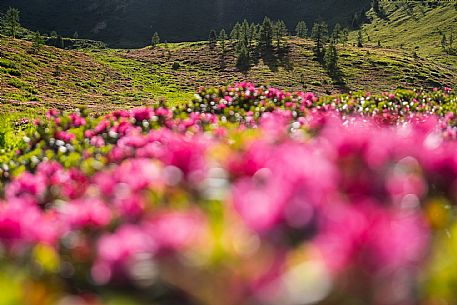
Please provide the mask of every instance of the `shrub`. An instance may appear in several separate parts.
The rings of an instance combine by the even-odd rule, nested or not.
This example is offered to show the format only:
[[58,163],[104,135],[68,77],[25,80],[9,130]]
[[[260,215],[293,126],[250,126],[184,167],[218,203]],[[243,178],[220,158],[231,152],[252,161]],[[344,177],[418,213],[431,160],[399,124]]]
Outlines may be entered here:
[[68,114],[51,109],[44,120],[36,120],[34,131],[25,138],[25,143],[7,163],[0,165],[0,174],[5,184],[0,207],[0,266],[5,266],[28,285],[18,285],[13,279],[1,282],[5,289],[17,289],[13,295],[38,294],[50,300],[89,299],[98,302],[127,293],[131,304],[155,303],[214,304],[213,299],[229,304],[291,304],[291,299],[304,303],[333,304],[352,303],[369,304],[380,297],[385,304],[398,301],[394,296],[402,286],[402,300],[407,304],[419,301],[429,305],[437,298],[451,304],[457,292],[439,287],[451,287],[457,278],[457,270],[442,267],[455,264],[456,229],[455,210],[457,200],[453,191],[457,177],[456,95],[449,87],[430,92],[402,90],[376,95],[365,92],[318,98],[313,93],[289,92],[245,83],[217,88],[200,88],[193,100],[181,105],[119,110],[97,118],[84,110]]

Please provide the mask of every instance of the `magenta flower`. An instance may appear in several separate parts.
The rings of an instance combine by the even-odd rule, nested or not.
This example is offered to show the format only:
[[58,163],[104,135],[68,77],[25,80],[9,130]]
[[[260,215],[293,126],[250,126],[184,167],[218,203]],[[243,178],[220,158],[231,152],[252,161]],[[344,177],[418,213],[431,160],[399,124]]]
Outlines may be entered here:
[[282,192],[281,185],[277,185],[268,181],[265,184],[252,182],[247,179],[243,179],[236,184],[233,190],[233,201],[234,207],[248,227],[259,232],[266,232],[273,228],[282,218],[283,209],[286,204],[286,199]]
[[29,200],[36,203],[40,202],[44,196],[46,191],[46,177],[39,175],[34,175],[28,172],[24,172],[17,178],[6,186],[6,196],[7,200],[12,200],[16,198],[28,199]]
[[110,209],[101,200],[94,198],[83,198],[81,199],[77,199],[63,205],[60,211],[62,214],[66,223],[70,226],[71,229],[98,228],[102,228],[110,223],[112,217]]
[[201,213],[196,211],[183,212],[175,211],[168,211],[158,213],[145,223],[144,229],[150,235],[159,252],[177,251],[192,245],[202,236],[205,226],[205,220]]
[[132,113],[133,118],[137,121],[150,120],[154,114],[153,110],[150,108],[135,108],[137,109],[133,109],[131,113]]
[[132,225],[124,225],[112,234],[107,234],[101,237],[97,245],[97,259],[92,268],[92,276],[95,281],[100,284],[105,284],[118,276],[125,276],[127,264],[136,258],[134,257],[142,254],[153,255],[155,252],[155,246],[151,238],[139,227]]

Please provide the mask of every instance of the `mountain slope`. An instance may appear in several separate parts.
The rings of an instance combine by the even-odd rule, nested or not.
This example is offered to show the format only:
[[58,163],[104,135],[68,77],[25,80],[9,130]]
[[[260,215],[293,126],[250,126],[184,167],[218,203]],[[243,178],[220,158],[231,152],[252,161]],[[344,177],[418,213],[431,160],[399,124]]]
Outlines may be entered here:
[[122,99],[123,107],[131,105],[140,105],[135,99],[136,92],[132,91],[129,78],[106,66],[99,63],[83,52],[69,51],[46,46],[37,54],[31,53],[31,42],[0,37],[0,92],[1,112],[7,112],[12,108],[33,108],[38,109],[51,107],[68,108],[83,104],[97,111],[103,110],[108,103],[110,108],[115,108],[118,101]]
[[[443,32],[449,38],[452,33],[455,41],[454,46],[457,47],[457,4],[451,2],[447,3],[443,2],[435,6],[429,6],[425,4],[417,3],[411,3],[401,4],[388,1],[381,1],[381,6],[385,13],[385,17],[381,18],[371,10],[367,14],[372,21],[362,27],[363,36],[366,45],[376,45],[379,41],[383,47],[401,48],[410,52],[415,52],[420,56],[457,68],[457,56],[451,56],[446,54],[441,47],[441,41]],[[352,39],[355,43],[357,34],[353,32]]]
[[338,22],[349,23],[355,11],[369,7],[370,0],[246,0],[235,1],[231,0],[81,0],[1,0],[0,5],[0,11],[12,6],[19,8],[22,13],[22,21],[26,27],[43,32],[49,32],[55,30],[61,34],[71,36],[74,32],[78,32],[80,37],[90,38],[104,41],[112,46],[121,47],[141,47],[149,44],[152,35],[156,30],[160,33],[163,40],[174,41],[190,41],[206,39],[210,29],[231,28],[235,22],[246,18],[254,22],[260,22],[265,15],[275,19],[284,19],[291,31],[299,20],[306,20],[309,26],[318,19],[324,19],[332,23]]
[[[142,63],[163,78],[167,84],[174,84],[178,90],[193,91],[196,86],[218,86],[242,80],[273,86],[292,91],[297,90],[308,90],[322,94],[342,92],[352,90],[386,91],[400,87],[408,88],[441,86],[454,84],[457,80],[457,73],[446,67],[423,58],[414,59],[410,53],[400,50],[387,49],[371,47],[363,48],[338,46],[340,56],[339,65],[345,84],[339,84],[333,80],[315,57],[312,50],[314,45],[313,41],[294,38],[288,41],[290,48],[289,55],[283,57],[276,55],[271,58],[261,58],[253,61],[250,69],[244,74],[235,68],[236,60],[233,47],[229,46],[227,54],[222,63],[220,50],[210,51],[206,43],[185,43],[162,45],[155,49],[147,48],[135,50],[111,52],[111,54]],[[99,58],[107,64],[113,61],[113,57],[108,53],[98,51]],[[134,75],[135,71],[130,69],[129,75]]]
[[118,108],[125,108],[157,102],[163,97],[171,103],[188,101],[197,87],[202,86],[222,85],[245,80],[254,82],[260,85],[269,85],[288,90],[307,90],[322,94],[336,93],[352,90],[367,90],[378,92],[402,87],[406,88],[448,86],[457,83],[457,73],[449,67],[423,58],[415,58],[407,51],[370,47],[362,48],[338,46],[340,56],[339,65],[344,83],[335,82],[316,59],[312,51],[313,41],[293,38],[288,41],[290,51],[286,57],[275,53],[269,58],[259,58],[254,60],[249,71],[241,72],[235,66],[236,60],[233,47],[230,43],[223,61],[220,49],[210,50],[206,42],[163,44],[153,49],[149,47],[135,50],[110,50],[76,51],[62,50],[51,47],[43,47],[39,54],[30,53],[32,43],[16,39],[0,38],[0,94],[1,112],[32,109],[43,110],[49,107],[68,108],[84,105],[95,111],[104,112]]

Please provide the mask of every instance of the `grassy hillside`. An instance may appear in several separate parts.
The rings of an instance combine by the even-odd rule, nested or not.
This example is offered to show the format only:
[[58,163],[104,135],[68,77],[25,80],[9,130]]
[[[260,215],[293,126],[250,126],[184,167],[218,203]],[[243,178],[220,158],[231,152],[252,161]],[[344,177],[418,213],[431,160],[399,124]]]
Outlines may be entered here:
[[[381,18],[372,10],[367,13],[372,22],[363,26],[362,30],[365,44],[370,45],[377,45],[378,41],[385,47],[401,48],[412,53],[414,51],[420,56],[457,68],[457,56],[451,56],[444,53],[441,47],[441,33],[443,33],[449,38],[452,32],[455,41],[457,37],[457,9],[456,4],[451,2],[447,4],[443,2],[435,7],[430,7],[425,4],[415,3],[401,4],[381,0],[381,6],[386,16]],[[354,32],[352,36],[352,41],[356,42],[356,33]],[[457,46],[456,42],[453,46]]]
[[[208,86],[228,84],[234,81],[246,80],[259,84],[265,84],[289,90],[307,90],[322,94],[328,94],[354,90],[384,91],[398,88],[429,87],[448,85],[454,84],[457,80],[455,72],[451,69],[423,58],[414,58],[410,52],[392,49],[373,47],[360,48],[339,45],[338,50],[340,55],[339,66],[343,76],[344,84],[339,84],[332,80],[321,64],[317,61],[312,51],[314,43],[308,40],[293,38],[288,41],[290,49],[288,55],[274,53],[270,58],[258,58],[254,60],[249,70],[243,73],[235,68],[236,62],[233,48],[229,47],[226,55],[222,56],[220,50],[211,51],[205,43],[185,43],[162,45],[155,49],[147,48],[136,50],[103,52],[93,55],[114,68],[112,64],[119,57],[137,62],[141,62],[153,72],[158,74],[165,83],[180,91],[187,91],[199,86]],[[135,71],[130,67],[130,73],[135,75]]]
[[[41,106],[45,107],[54,106],[61,108],[74,107],[78,105],[85,105],[97,111],[103,111],[108,103],[110,108],[115,108],[119,101],[122,101],[122,107],[139,105],[140,101],[136,97],[136,93],[131,86],[130,79],[117,71],[99,63],[88,55],[82,52],[61,50],[53,47],[45,47],[37,54],[31,53],[31,43],[25,41],[0,38],[0,95],[3,106],[1,111],[5,111],[5,107],[14,105],[20,107]],[[141,100],[142,104],[146,100]]]
[[110,50],[72,51],[62,50],[51,47],[45,47],[37,54],[31,54],[31,43],[22,41],[0,38],[0,95],[3,114],[11,110],[44,109],[49,107],[70,108],[82,105],[101,112],[122,107],[126,108],[159,101],[162,97],[173,103],[189,99],[197,87],[229,84],[238,81],[245,80],[290,90],[307,90],[322,94],[328,94],[354,90],[384,91],[401,87],[409,88],[420,87],[448,86],[456,83],[456,73],[452,68],[423,58],[413,58],[410,51],[373,47],[359,48],[348,46],[339,46],[339,64],[343,77],[343,83],[334,82],[312,53],[312,41],[294,38],[287,41],[290,49],[286,54],[273,54],[269,58],[256,58],[247,72],[241,72],[236,68],[233,48],[230,44],[224,57],[219,49],[210,50],[205,42],[189,43],[162,44],[157,47],[132,50]]

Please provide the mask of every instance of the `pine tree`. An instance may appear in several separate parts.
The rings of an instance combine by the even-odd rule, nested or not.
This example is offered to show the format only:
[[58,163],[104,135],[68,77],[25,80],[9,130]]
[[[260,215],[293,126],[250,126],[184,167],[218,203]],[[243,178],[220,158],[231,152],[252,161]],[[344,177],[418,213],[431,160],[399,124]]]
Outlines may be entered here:
[[323,53],[323,48],[328,38],[328,25],[324,22],[319,22],[314,24],[312,31],[312,37],[314,40],[316,44],[315,48],[315,52],[318,57],[321,57]]
[[210,31],[209,38],[209,45],[210,49],[214,49],[216,47],[217,41],[217,35],[215,30],[214,29]]
[[348,41],[349,34],[349,30],[346,28],[345,27],[342,31],[342,37],[341,37],[343,45],[347,45],[346,44]]
[[249,68],[250,62],[249,49],[243,44],[242,43],[237,53],[237,65],[240,69],[245,70],[246,70]]
[[257,25],[254,23],[253,22],[250,26],[250,33],[249,42],[249,46],[251,46],[257,38],[258,32]]
[[273,35],[276,41],[276,44],[278,49],[280,48],[283,37],[288,35],[288,31],[286,26],[284,22],[282,20],[278,20],[273,26]]
[[152,47],[156,47],[160,42],[160,37],[158,33],[159,32],[155,32],[152,37],[151,41],[151,45]]
[[242,24],[241,26],[241,30],[239,39],[248,49],[250,45],[251,35],[250,26],[247,20],[245,19]]
[[241,25],[240,23],[236,23],[231,32],[230,35],[231,40],[239,40],[241,31]]
[[302,38],[306,38],[308,35],[308,29],[306,23],[303,21],[299,21],[297,25],[295,31],[296,29],[296,33],[297,37]]
[[259,45],[260,49],[264,51],[267,50],[271,50],[273,37],[273,28],[271,20],[267,17],[265,17],[259,31]]
[[32,51],[34,54],[38,54],[44,44],[44,40],[40,33],[39,32],[35,32],[33,35]]
[[17,35],[20,28],[20,12],[19,10],[15,8],[9,7],[5,14],[2,17],[2,27],[5,29],[9,36],[16,38]]
[[228,38],[226,33],[224,29],[223,28],[220,32],[218,39],[219,37],[219,39],[222,51],[222,53],[225,53],[226,49],[226,42],[227,38]]
[[358,31],[357,42],[357,46],[359,47],[363,47],[363,40],[362,31],[360,30]]
[[334,28],[332,34],[332,39],[335,44],[337,44],[341,42],[342,34],[342,28],[340,24],[338,23],[337,23]]
[[338,56],[337,49],[332,40],[327,48],[326,47],[324,58],[324,65],[330,75],[335,76],[337,72],[338,68]]

